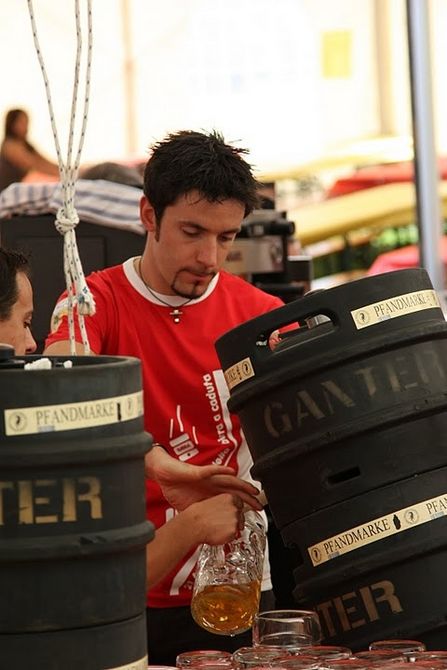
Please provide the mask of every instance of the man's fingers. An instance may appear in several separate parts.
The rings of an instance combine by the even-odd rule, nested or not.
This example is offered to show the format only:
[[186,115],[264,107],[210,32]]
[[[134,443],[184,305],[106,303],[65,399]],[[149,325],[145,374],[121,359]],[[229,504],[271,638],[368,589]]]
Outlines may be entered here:
[[233,495],[233,501],[235,506],[238,510],[242,510],[244,505],[242,499],[237,495]]
[[247,494],[242,493],[238,493],[238,494],[243,502],[244,503],[244,507],[246,507],[260,511],[263,509],[263,506],[256,496],[254,496]]
[[237,495],[232,495],[233,501],[235,506],[238,511],[237,518],[237,526],[236,537],[239,532],[243,530],[245,524],[244,509],[244,503],[241,497]]
[[259,494],[256,497],[259,502],[262,506],[264,506],[268,504],[268,501],[264,490],[261,490]]
[[211,477],[235,477],[235,470],[231,467],[227,466],[213,465],[203,466],[199,466],[197,472],[197,476],[201,479],[205,479]]
[[222,490],[223,491],[235,491],[255,496],[259,494],[259,489],[252,484],[233,475],[229,474],[216,473],[209,479],[213,486]]

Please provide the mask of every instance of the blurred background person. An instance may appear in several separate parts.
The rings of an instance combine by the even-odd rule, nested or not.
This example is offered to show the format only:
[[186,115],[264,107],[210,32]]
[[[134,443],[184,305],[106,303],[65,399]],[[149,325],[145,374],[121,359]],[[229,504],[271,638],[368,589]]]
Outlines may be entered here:
[[59,173],[58,166],[41,155],[27,139],[29,120],[28,114],[23,109],[12,109],[7,112],[5,119],[5,125],[4,138],[0,147],[0,192],[8,186],[13,183],[22,181],[29,172],[36,171],[52,177],[57,177]]
[[114,162],[109,161],[87,166],[81,167],[79,173],[79,178],[87,180],[104,180],[118,183],[138,188],[143,188],[143,175],[140,169],[136,166],[121,164]]

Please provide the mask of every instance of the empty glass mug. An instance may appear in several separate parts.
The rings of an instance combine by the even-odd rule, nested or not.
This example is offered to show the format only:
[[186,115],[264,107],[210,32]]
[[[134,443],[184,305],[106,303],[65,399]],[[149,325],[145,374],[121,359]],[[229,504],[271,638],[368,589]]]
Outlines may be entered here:
[[191,605],[191,613],[196,622],[208,631],[223,635],[233,635],[244,632],[250,629],[255,614],[258,610],[259,605],[266,538],[266,530],[264,521],[261,515],[255,511],[250,510],[245,513],[244,527],[235,540],[219,546],[202,545],[198,559]]
[[372,665],[377,663],[390,664],[394,662],[401,663],[406,661],[405,655],[397,649],[387,648],[379,648],[381,649],[376,649],[358,652],[354,654],[354,658],[358,660],[366,661]]
[[322,633],[318,615],[315,611],[299,610],[273,610],[258,613],[255,617],[253,623],[252,638],[254,646],[263,645],[273,645],[296,651],[310,645],[318,645],[321,641]]
[[236,670],[241,670],[250,668],[258,668],[259,666],[268,667],[273,665],[278,666],[283,664],[285,658],[292,658],[290,654],[285,650],[278,649],[277,647],[242,647],[233,652],[232,656],[233,660],[233,664]]
[[369,646],[369,650],[390,649],[399,651],[404,654],[410,652],[425,651],[426,649],[425,644],[419,641],[412,640],[396,639],[391,639],[389,640],[380,640],[372,642]]
[[220,663],[227,662],[230,666],[232,662],[232,656],[230,652],[218,650],[192,650],[194,651],[183,652],[176,656],[176,664],[177,668],[192,668],[204,662]]
[[319,646],[311,645],[306,647],[294,657],[300,658],[300,653],[306,656],[311,656],[319,660],[330,660],[347,659],[353,656],[350,649],[342,646],[325,645]]

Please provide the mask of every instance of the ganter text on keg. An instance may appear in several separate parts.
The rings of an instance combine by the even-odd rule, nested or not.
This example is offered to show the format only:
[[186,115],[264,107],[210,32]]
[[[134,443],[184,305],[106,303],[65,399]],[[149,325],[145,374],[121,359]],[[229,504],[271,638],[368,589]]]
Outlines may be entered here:
[[101,480],[95,476],[73,477],[38,479],[23,479],[16,481],[0,481],[0,526],[8,526],[36,524],[52,524],[72,522],[77,522],[81,514],[85,517],[92,520],[103,519],[103,508],[101,494]]

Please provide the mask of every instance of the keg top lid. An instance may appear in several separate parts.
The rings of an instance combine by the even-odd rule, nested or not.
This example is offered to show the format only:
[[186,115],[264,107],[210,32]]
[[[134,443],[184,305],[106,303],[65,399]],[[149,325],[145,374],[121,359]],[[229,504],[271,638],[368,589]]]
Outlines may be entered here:
[[24,361],[15,357],[15,352],[14,348],[10,345],[5,343],[0,343],[0,369],[13,368],[22,368],[24,364]]
[[[132,356],[84,355],[65,355],[51,356],[47,357],[42,354],[16,356],[13,347],[4,343],[0,343],[0,371],[4,371],[12,369],[25,369],[52,371],[70,368],[91,367],[97,365],[105,366],[116,365],[120,366],[132,364],[138,367],[141,365],[140,360]],[[44,362],[48,365],[38,365],[39,362]]]

